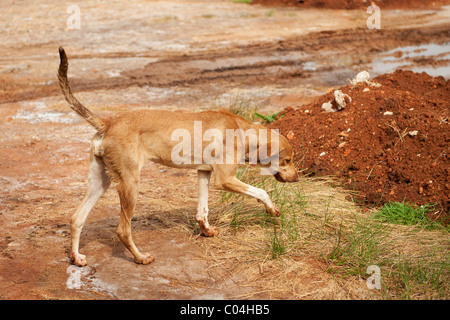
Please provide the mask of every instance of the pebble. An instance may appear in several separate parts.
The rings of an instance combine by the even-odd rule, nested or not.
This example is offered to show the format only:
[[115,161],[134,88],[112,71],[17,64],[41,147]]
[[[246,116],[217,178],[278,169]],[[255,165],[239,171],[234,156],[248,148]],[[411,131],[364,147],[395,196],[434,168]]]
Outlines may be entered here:
[[325,102],[327,103],[323,103],[322,108],[325,112],[334,112],[337,111],[333,109],[332,106],[331,102]]
[[346,99],[347,97],[350,103],[352,101],[351,97],[344,93],[340,90],[335,90],[334,92],[335,100],[339,111],[345,108],[346,106]]

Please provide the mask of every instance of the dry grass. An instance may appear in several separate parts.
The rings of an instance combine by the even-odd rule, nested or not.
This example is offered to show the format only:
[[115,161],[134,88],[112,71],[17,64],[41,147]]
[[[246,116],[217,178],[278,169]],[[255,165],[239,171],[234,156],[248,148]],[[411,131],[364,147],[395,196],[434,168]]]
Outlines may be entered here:
[[[407,226],[382,223],[373,218],[374,212],[357,207],[351,200],[353,194],[336,186],[334,178],[314,178],[302,177],[298,183],[288,184],[279,183],[271,177],[261,177],[250,167],[240,173],[240,178],[248,183],[266,190],[282,211],[282,216],[277,218],[267,215],[262,204],[248,197],[210,190],[210,223],[220,228],[220,237],[210,238],[198,237],[198,227],[195,221],[196,203],[196,175],[189,173],[183,181],[155,188],[157,178],[147,173],[143,184],[133,227],[135,231],[153,229],[163,233],[172,234],[199,245],[203,253],[202,258],[208,262],[211,279],[231,281],[242,289],[238,295],[226,298],[245,299],[448,299],[450,282],[450,240],[448,232],[444,229],[429,230],[415,226]],[[369,276],[366,272],[369,265],[377,265],[381,268],[382,290],[369,290],[365,282]],[[101,205],[118,206],[118,197],[112,189],[101,199]],[[113,227],[103,236],[111,238],[110,242],[119,244]],[[180,195],[175,198],[161,199],[156,195],[174,191]]]
[[[238,195],[223,193],[210,208],[210,222],[220,228],[221,235],[217,238],[200,241],[210,265],[210,272],[224,277],[238,273],[245,279],[244,286],[251,288],[248,293],[234,298],[271,299],[448,299],[449,274],[449,254],[450,242],[446,230],[426,230],[413,226],[404,226],[384,224],[372,219],[373,213],[357,207],[349,198],[353,194],[333,186],[333,178],[302,178],[300,182],[293,184],[281,184],[269,177],[258,177],[253,168],[248,168],[240,174],[241,179],[255,186],[265,188],[283,212],[280,218],[269,217],[264,211],[264,207],[255,200]],[[369,265],[377,265],[381,268],[382,290],[369,290],[366,285],[367,269]]]
[[[450,238],[447,229],[429,230],[415,226],[407,226],[382,223],[373,218],[374,212],[357,206],[350,200],[355,194],[337,187],[334,178],[314,178],[302,177],[298,183],[288,184],[279,183],[271,177],[259,177],[255,168],[250,167],[240,173],[240,179],[248,183],[266,190],[282,211],[282,216],[277,218],[267,215],[262,204],[248,197],[210,190],[210,223],[219,227],[220,237],[210,238],[198,237],[198,227],[195,221],[196,203],[196,175],[188,173],[182,183],[175,179],[171,184],[155,188],[158,177],[145,176],[142,188],[134,223],[135,230],[141,227],[146,231],[150,228],[166,233],[174,234],[199,245],[203,252],[202,258],[208,262],[211,279],[232,281],[241,288],[239,295],[226,298],[247,299],[448,299],[450,282]],[[371,265],[378,265],[381,270],[382,288],[370,290],[366,286],[367,268]],[[118,205],[116,192],[109,191],[101,201],[102,205]],[[168,194],[174,190],[179,196],[167,199],[158,198],[158,194]],[[118,243],[113,229],[110,236]]]
[[362,290],[365,285],[362,281],[344,281],[326,272],[327,266],[321,257],[322,252],[332,249],[333,243],[328,237],[328,232],[333,232],[333,222],[336,217],[344,220],[351,219],[353,208],[349,208],[349,202],[344,198],[348,195],[340,190],[330,188],[330,180],[326,179],[316,180],[304,178],[297,184],[280,184],[270,177],[259,179],[252,168],[242,173],[240,178],[255,186],[264,187],[284,213],[281,218],[274,218],[267,215],[262,205],[253,199],[238,195],[223,193],[210,210],[210,222],[219,227],[221,232],[220,237],[200,242],[205,251],[205,258],[209,261],[211,273],[223,273],[222,277],[237,273],[242,275],[246,280],[244,285],[252,289],[245,295],[233,298],[270,299],[324,299],[375,298],[378,294]]

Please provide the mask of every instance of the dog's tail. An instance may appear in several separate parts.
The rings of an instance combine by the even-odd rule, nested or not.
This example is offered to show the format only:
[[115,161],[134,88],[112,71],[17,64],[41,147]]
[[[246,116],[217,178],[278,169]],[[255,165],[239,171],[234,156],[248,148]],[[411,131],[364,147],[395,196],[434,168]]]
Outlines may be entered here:
[[95,128],[98,132],[103,133],[106,129],[106,121],[98,116],[94,114],[77,100],[72,93],[69,84],[67,76],[68,64],[68,60],[65,52],[63,48],[59,46],[60,63],[58,71],[58,76],[59,84],[64,95],[71,109],[73,110]]

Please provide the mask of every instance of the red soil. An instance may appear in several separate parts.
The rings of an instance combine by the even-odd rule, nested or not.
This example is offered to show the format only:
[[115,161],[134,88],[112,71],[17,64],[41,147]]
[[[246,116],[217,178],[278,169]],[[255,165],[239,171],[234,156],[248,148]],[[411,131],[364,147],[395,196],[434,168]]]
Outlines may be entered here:
[[336,175],[350,189],[361,191],[364,196],[358,199],[369,205],[381,205],[388,201],[405,201],[418,204],[439,203],[439,212],[448,214],[450,207],[450,124],[449,120],[450,82],[442,77],[432,77],[425,73],[398,70],[391,74],[382,75],[372,80],[382,86],[371,86],[364,82],[355,86],[350,84],[339,89],[351,97],[351,101],[342,111],[326,112],[321,108],[323,103],[334,100],[333,90],[309,104],[298,107],[289,107],[284,110],[284,116],[272,124],[272,128],[279,128],[281,134],[293,136],[291,142],[296,152],[296,159],[304,169],[314,175]]
[[422,1],[418,0],[376,0],[372,1],[356,0],[305,0],[301,1],[297,0],[253,0],[251,4],[259,4],[267,6],[285,6],[306,8],[310,8],[343,9],[359,9],[366,8],[372,4],[378,5],[381,9],[407,9],[430,8],[436,8],[441,6],[450,4],[450,1],[446,0],[426,0]]

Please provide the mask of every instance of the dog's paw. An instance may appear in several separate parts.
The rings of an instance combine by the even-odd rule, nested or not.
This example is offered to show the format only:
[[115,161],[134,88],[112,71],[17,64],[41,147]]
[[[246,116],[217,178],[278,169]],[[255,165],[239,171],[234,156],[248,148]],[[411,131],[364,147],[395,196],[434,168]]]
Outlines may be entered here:
[[218,236],[219,234],[219,229],[216,227],[211,226],[207,229],[202,229],[201,231],[201,235],[207,237],[211,237]]
[[277,217],[281,216],[281,212],[279,208],[278,207],[274,205],[273,207],[269,208],[267,208],[267,212],[272,215]]
[[152,263],[155,259],[155,257],[153,255],[149,254],[145,254],[138,258],[135,258],[136,263],[146,265]]
[[76,254],[72,253],[71,258],[72,259],[70,259],[73,264],[82,267],[87,266],[88,264],[87,260],[85,255],[80,254]]

